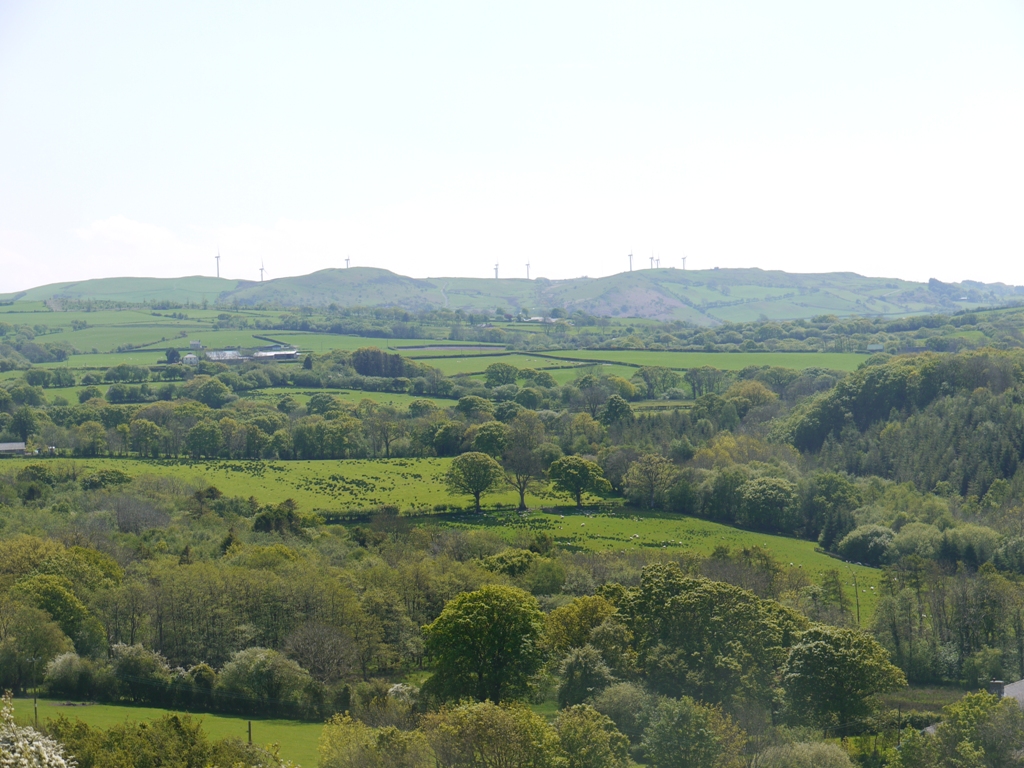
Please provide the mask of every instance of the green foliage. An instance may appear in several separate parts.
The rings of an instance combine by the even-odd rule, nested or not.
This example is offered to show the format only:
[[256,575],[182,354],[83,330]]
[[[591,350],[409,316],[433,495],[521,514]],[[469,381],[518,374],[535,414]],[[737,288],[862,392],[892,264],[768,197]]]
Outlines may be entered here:
[[590,642],[593,631],[615,613],[615,607],[602,596],[582,596],[574,599],[566,605],[558,607],[546,615],[546,642],[552,654],[558,659],[571,649],[581,647]]
[[651,766],[655,768],[739,768],[745,765],[742,752],[746,739],[742,731],[718,709],[702,705],[687,696],[677,700],[669,699],[662,701],[654,712],[643,740],[643,745]]
[[286,764],[272,752],[242,742],[238,739],[210,742],[200,721],[188,715],[168,714],[151,722],[125,722],[104,730],[90,727],[79,720],[71,721],[62,715],[49,723],[50,732],[77,758],[79,768],[158,768],[165,765],[180,768],[232,768],[241,764],[253,768],[285,768]]
[[442,709],[425,717],[422,727],[440,768],[488,768],[492,766],[529,766],[533,768],[557,768],[565,764],[558,732],[542,718],[520,704],[514,703],[498,705],[488,701]]
[[404,731],[392,726],[374,728],[351,718],[348,714],[335,716],[327,722],[320,737],[318,751],[320,768],[349,768],[354,765],[363,768],[426,768],[433,765],[425,738],[419,731]]
[[258,710],[273,712],[300,707],[302,694],[309,682],[309,674],[296,663],[277,651],[264,648],[249,648],[235,653],[221,671],[217,679],[217,689],[230,697],[235,697],[245,702],[255,704]]
[[571,649],[562,661],[559,667],[560,682],[557,691],[557,700],[560,707],[578,705],[598,695],[614,681],[611,671],[596,648],[588,644]]
[[790,650],[783,681],[794,717],[824,727],[846,728],[870,711],[868,697],[907,685],[904,673],[890,662],[888,654],[872,637],[859,631],[817,625],[800,634],[797,642]]
[[611,486],[605,478],[599,465],[576,456],[567,456],[552,463],[548,472],[550,478],[558,489],[573,496],[578,508],[582,508],[583,493],[602,495],[610,492]]
[[1024,740],[1024,714],[1014,698],[999,699],[986,693],[968,694],[955,703],[943,708],[943,718],[934,735],[910,732],[899,752],[894,752],[890,764],[898,768],[1000,768],[1019,764],[1019,746]]
[[504,479],[502,468],[490,455],[478,452],[463,453],[454,459],[444,477],[444,484],[452,494],[466,494],[473,497],[476,511],[480,511],[480,500],[482,495],[499,485]]
[[771,601],[760,600],[751,593],[729,584],[688,577],[675,564],[649,566],[643,570],[639,587],[629,590],[619,608],[635,639],[638,665],[653,688],[667,695],[687,694],[708,702],[728,703],[738,698],[768,703],[773,696],[775,672],[785,660],[789,647],[807,623],[802,616]]
[[554,723],[563,751],[567,757],[566,768],[626,768],[629,764],[628,754],[629,740],[616,729],[612,720],[588,705],[578,705],[561,710]]
[[519,369],[514,366],[501,362],[489,364],[484,371],[485,379],[485,386],[490,388],[512,384],[515,384],[520,374]]
[[429,692],[443,699],[455,699],[468,696],[497,703],[527,694],[531,676],[539,670],[542,660],[543,616],[535,599],[527,593],[515,588],[492,585],[456,597],[448,603],[435,621],[423,629],[427,654],[435,661],[436,671],[428,684]]
[[853,530],[837,543],[836,550],[843,558],[849,561],[860,562],[874,566],[879,566],[890,561],[893,555],[894,532],[888,527],[876,525],[866,525]]
[[639,743],[658,702],[657,698],[635,683],[619,682],[606,688],[594,698],[592,703],[595,709],[611,719],[618,730],[628,737],[633,744]]
[[844,750],[839,745],[817,742],[800,742],[771,747],[757,754],[752,763],[753,768],[854,768],[854,764]]
[[126,473],[118,469],[108,468],[98,470],[89,474],[82,478],[81,483],[83,490],[93,490],[111,488],[127,484],[131,481],[131,477]]

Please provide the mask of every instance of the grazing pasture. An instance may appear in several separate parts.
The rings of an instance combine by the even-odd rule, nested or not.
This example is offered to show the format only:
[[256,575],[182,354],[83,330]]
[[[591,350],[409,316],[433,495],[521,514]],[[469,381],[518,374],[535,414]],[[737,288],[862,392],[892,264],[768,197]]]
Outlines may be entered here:
[[[599,512],[579,513],[566,496],[545,488],[526,496],[533,511],[524,516],[513,511],[518,499],[512,490],[484,495],[485,512],[480,515],[463,512],[440,514],[431,519],[438,524],[466,528],[488,528],[510,538],[524,527],[548,532],[561,546],[571,550],[594,551],[649,549],[710,554],[720,545],[735,551],[759,546],[783,565],[804,569],[812,583],[817,581],[824,570],[839,569],[853,606],[855,600],[852,576],[857,574],[862,623],[869,622],[879,595],[881,571],[862,566],[848,565],[816,550],[814,542],[764,534],[674,514],[632,510],[617,503],[602,505]],[[372,510],[386,504],[397,506],[405,513],[434,514],[436,506],[444,510],[467,510],[471,505],[470,497],[452,497],[441,480],[451,458],[320,461],[212,461],[116,459],[54,459],[50,463],[83,475],[101,468],[117,468],[133,476],[174,477],[196,490],[212,485],[228,496],[254,497],[263,503],[278,503],[288,498],[295,499],[302,511],[345,512]]]
[[[281,756],[296,763],[302,768],[315,768],[317,764],[317,744],[323,724],[290,720],[192,713],[194,717],[202,722],[203,728],[211,739],[235,739],[246,740],[248,736],[248,723],[252,721],[252,737],[254,743],[262,745],[278,745]],[[78,719],[92,727],[108,728],[126,721],[145,721],[159,718],[175,711],[160,708],[102,704],[74,705],[70,702],[38,700],[39,721],[42,726],[48,720],[63,715],[71,720]],[[31,725],[33,721],[33,702],[28,699],[14,699],[15,721],[23,725]]]
[[855,370],[866,359],[864,355],[852,353],[751,352],[747,353],[685,352],[639,350],[586,350],[566,351],[539,352],[544,357],[554,360],[563,359],[609,362],[637,366],[662,366],[680,370],[704,366],[708,366],[724,370],[739,370],[748,366],[774,366],[799,370],[810,368],[823,368],[845,371]]

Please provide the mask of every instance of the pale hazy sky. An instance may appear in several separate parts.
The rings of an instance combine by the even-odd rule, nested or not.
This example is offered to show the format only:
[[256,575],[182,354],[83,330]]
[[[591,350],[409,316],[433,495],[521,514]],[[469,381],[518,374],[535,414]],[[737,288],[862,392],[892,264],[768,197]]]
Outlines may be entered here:
[[353,262],[417,276],[491,276],[497,260],[503,276],[539,275],[554,278],[622,272],[632,250],[638,268],[654,251],[666,267],[687,254],[690,268],[749,266],[796,271],[851,270],[874,276],[1024,282],[1024,2],[898,2],[594,2],[144,2],[0,0],[0,291],[98,276],[214,274],[217,248],[225,277],[256,279],[261,258],[272,278]]

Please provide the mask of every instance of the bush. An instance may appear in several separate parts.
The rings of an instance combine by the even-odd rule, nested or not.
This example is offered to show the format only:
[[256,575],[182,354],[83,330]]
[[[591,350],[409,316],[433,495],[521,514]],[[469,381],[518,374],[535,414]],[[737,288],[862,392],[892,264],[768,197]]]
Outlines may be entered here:
[[131,476],[120,470],[116,469],[100,469],[88,475],[81,480],[81,485],[84,490],[97,490],[125,484],[131,482]]
[[161,654],[147,649],[140,645],[118,644],[112,647],[112,668],[121,695],[137,703],[160,703],[165,699],[171,679],[171,672],[166,660]]
[[224,665],[217,681],[217,690],[231,701],[227,706],[241,711],[275,713],[291,710],[295,712],[301,711],[305,692],[311,681],[309,674],[296,663],[276,651],[264,648],[255,647],[236,652],[228,663]]
[[836,548],[837,553],[848,561],[858,562],[874,566],[879,566],[891,561],[893,554],[894,531],[884,526],[874,525],[865,525],[857,528],[845,536],[839,543]]
[[562,707],[577,705],[599,694],[614,681],[611,671],[597,650],[591,644],[578,648],[573,648],[562,662],[559,669],[561,680],[557,693],[558,705]]
[[771,747],[755,756],[751,764],[751,768],[854,768],[854,764],[844,750],[839,745],[824,743],[796,743]]
[[619,730],[634,743],[639,743],[649,721],[650,716],[657,699],[638,684],[623,682],[611,685],[595,696],[592,703],[595,709],[610,718]]

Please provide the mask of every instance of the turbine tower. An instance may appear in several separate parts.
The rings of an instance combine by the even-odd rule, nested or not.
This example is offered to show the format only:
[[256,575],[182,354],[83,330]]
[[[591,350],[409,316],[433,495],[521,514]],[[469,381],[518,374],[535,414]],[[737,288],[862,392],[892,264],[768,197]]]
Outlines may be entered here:
[[530,278],[529,276],[530,264],[528,261],[525,266],[526,266],[527,280],[531,279]]
[[498,279],[498,275],[499,265],[497,262],[494,267],[495,277],[495,279]]
[[350,264],[350,258],[348,257],[345,258],[346,268],[349,268]]
[[686,268],[686,262],[687,258],[688,257],[685,256],[681,257],[682,263],[682,269],[685,270]]
[[656,268],[660,268],[660,258],[655,258],[655,262]]
[[217,256],[215,257],[216,259],[216,265],[217,269],[216,274],[219,279],[219,261],[221,257],[218,248]]
[[629,271],[632,272],[633,270],[633,263],[632,265],[633,259],[633,255],[631,252],[628,256],[629,260]]
[[650,258],[650,268],[653,269],[654,269],[654,258],[653,253]]
[[260,272],[260,282],[263,282],[265,269],[263,265],[263,261],[261,258],[261,266],[259,270]]

